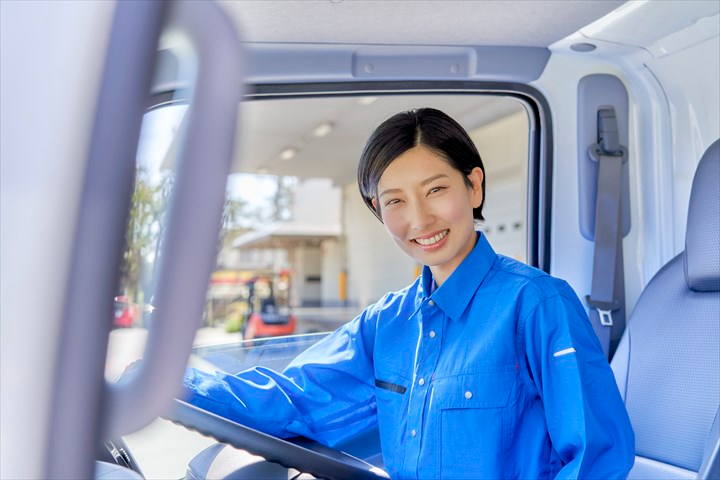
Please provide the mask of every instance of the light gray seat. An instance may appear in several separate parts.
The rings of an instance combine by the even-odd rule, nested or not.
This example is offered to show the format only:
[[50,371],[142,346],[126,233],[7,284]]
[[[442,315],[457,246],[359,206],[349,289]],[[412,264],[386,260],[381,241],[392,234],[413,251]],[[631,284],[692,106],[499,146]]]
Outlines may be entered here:
[[720,406],[720,139],[708,148],[697,168],[692,187],[687,226],[685,250],[663,267],[648,284],[637,303],[613,360],[612,365],[634,429],[636,441],[636,463],[628,478],[637,479],[717,478],[720,474],[718,467],[718,410]]

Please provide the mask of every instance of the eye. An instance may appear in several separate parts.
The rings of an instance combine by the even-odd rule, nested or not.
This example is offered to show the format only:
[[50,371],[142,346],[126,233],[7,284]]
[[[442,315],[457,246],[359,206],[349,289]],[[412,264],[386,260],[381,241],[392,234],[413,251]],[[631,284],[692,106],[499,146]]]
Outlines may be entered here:
[[387,207],[393,205],[400,203],[400,199],[388,199],[390,200],[386,201],[384,205]]
[[447,188],[443,186],[432,187],[428,192],[428,195],[436,193],[445,189]]

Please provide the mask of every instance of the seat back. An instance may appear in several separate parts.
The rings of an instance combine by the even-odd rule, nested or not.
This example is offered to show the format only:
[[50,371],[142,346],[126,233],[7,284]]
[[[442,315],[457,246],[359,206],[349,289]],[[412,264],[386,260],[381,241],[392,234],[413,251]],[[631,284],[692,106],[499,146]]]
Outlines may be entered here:
[[636,463],[628,479],[694,478],[708,460],[708,445],[717,444],[716,433],[710,434],[720,406],[720,139],[709,147],[698,166],[693,182],[688,218],[685,250],[663,267],[645,288],[637,303],[613,360],[612,365],[632,423],[636,439]]

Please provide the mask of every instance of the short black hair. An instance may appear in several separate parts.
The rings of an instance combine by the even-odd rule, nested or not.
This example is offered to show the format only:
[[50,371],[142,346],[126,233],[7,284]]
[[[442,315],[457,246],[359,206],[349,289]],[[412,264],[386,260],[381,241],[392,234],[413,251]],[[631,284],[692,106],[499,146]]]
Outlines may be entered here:
[[475,167],[479,167],[483,172],[482,188],[483,198],[481,205],[473,210],[473,217],[478,220],[484,220],[482,213],[485,197],[485,173],[482,161],[476,147],[463,127],[448,115],[434,108],[421,108],[398,113],[389,118],[376,128],[369,138],[362,153],[358,168],[358,184],[364,202],[381,222],[380,207],[374,208],[372,202],[377,194],[377,187],[384,171],[395,159],[407,151],[417,146],[424,146],[444,159],[454,168],[463,173],[466,185],[473,186],[467,177]]

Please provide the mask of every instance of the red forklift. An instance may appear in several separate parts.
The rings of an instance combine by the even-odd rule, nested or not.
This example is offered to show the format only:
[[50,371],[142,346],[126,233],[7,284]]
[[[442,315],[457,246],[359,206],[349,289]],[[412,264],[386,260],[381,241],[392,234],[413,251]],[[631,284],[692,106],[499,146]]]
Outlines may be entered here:
[[297,321],[295,316],[290,312],[288,294],[289,276],[286,272],[282,272],[278,275],[265,275],[254,277],[247,282],[249,289],[249,299],[248,303],[249,309],[247,320],[243,326],[243,333],[244,339],[250,339],[291,335],[295,333]]

